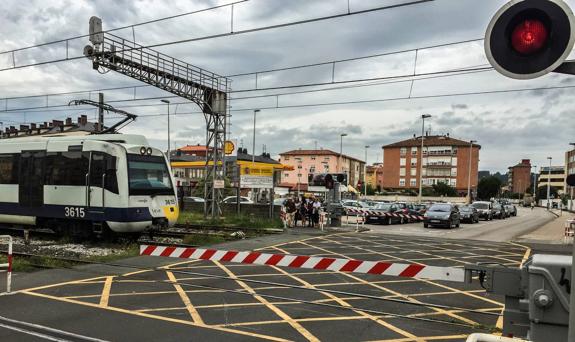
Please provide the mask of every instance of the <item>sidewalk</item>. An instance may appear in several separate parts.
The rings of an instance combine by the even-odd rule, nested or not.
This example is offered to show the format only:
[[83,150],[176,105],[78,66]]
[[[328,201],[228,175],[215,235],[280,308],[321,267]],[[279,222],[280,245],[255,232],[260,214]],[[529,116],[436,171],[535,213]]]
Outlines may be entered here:
[[[562,216],[558,216],[557,218],[545,225],[530,233],[520,236],[516,240],[517,242],[536,243],[559,244],[565,244],[566,242],[564,236],[565,228],[565,224],[566,220],[571,219],[575,217],[572,213],[569,213],[563,210]],[[557,210],[554,210],[555,214],[559,215],[561,213]],[[569,239],[566,243],[570,243]]]

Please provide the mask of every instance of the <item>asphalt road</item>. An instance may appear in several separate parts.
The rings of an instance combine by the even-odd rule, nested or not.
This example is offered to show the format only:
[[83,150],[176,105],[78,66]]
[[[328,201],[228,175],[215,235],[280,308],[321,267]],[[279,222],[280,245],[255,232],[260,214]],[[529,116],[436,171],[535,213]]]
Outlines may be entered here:
[[502,242],[511,241],[517,237],[528,233],[540,227],[554,219],[556,217],[542,208],[535,208],[533,211],[529,208],[518,207],[518,216],[501,220],[495,219],[491,221],[481,221],[475,224],[462,223],[460,228],[424,228],[422,223],[412,223],[401,225],[386,225],[370,224],[364,225],[374,233],[393,234],[405,236],[419,236],[490,241]]
[[[14,276],[14,286],[21,291],[13,295],[0,297],[0,341],[219,341],[284,340],[305,341],[341,340],[348,341],[464,341],[468,334],[479,330],[479,326],[490,328],[499,325],[498,315],[502,309],[501,297],[486,294],[477,282],[473,284],[272,266],[248,265],[208,261],[194,261],[156,257],[139,257],[120,262],[125,265],[138,265],[138,269],[103,266],[84,266],[69,270],[51,270]],[[527,258],[529,249],[519,244],[463,240],[411,235],[406,236],[382,234],[384,229],[421,229],[414,225],[379,227],[383,231],[332,233],[324,234],[297,229],[287,234],[223,244],[216,248],[354,259],[455,267],[476,263],[495,263],[516,267]],[[527,215],[546,216],[527,213],[520,218],[473,225],[489,232],[509,226],[521,225]],[[216,275],[238,279],[214,279],[208,275]],[[380,299],[366,299],[360,295],[371,295]],[[253,283],[252,279],[276,284]],[[285,285],[304,287],[309,290],[296,289]],[[336,290],[342,293],[330,293],[325,290]]]

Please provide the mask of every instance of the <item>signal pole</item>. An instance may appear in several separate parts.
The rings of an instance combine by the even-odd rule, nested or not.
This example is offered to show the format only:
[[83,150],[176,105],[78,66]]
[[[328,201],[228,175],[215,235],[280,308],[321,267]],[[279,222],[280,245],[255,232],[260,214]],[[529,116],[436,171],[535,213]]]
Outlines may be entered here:
[[421,114],[422,122],[421,145],[419,165],[419,188],[418,203],[421,203],[422,199],[422,192],[423,174],[422,176],[423,168],[423,160],[424,138],[424,134],[425,120],[426,118],[430,118],[432,116],[429,114],[423,114],[422,116]]

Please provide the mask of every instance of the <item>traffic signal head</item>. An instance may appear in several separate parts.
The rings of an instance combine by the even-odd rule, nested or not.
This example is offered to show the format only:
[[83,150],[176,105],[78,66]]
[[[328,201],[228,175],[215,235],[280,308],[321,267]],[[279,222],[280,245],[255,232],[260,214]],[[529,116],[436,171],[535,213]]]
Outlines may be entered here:
[[575,20],[569,6],[561,0],[512,0],[501,8],[492,19],[487,29],[485,39],[485,52],[490,63],[497,71],[506,76],[517,79],[532,79],[546,74],[554,70],[562,64],[572,50],[575,40]]
[[324,179],[325,183],[325,187],[328,189],[333,189],[334,187],[334,180],[332,175],[330,174],[326,174]]

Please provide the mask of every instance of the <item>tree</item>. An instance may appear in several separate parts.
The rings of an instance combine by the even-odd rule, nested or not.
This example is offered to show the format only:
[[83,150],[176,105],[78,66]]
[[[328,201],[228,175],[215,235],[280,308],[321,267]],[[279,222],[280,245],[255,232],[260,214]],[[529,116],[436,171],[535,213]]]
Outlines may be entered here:
[[502,182],[500,178],[495,176],[490,176],[481,179],[478,184],[477,195],[478,198],[484,200],[488,200],[495,197],[499,194],[501,188]]
[[375,195],[375,189],[371,184],[367,184],[366,187],[367,196],[368,195]]
[[443,182],[439,182],[436,184],[432,185],[432,188],[435,195],[438,196],[454,197],[458,196],[458,194],[455,188],[454,188],[448,184]]
[[[547,199],[547,186],[539,186],[537,190],[537,198],[540,199]],[[550,188],[550,197],[553,198],[558,198],[558,190],[556,187],[552,186]]]

